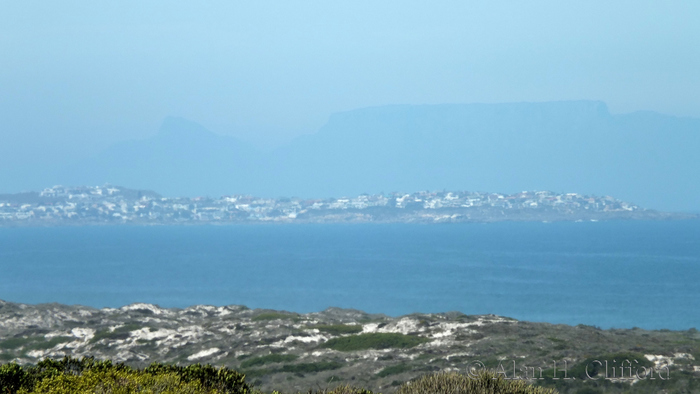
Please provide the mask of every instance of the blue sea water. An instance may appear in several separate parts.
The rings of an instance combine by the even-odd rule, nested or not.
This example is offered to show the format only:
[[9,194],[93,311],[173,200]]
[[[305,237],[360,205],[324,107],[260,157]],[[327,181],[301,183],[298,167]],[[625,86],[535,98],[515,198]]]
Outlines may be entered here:
[[687,329],[700,326],[700,221],[622,222],[446,224],[434,225],[387,224],[324,224],[196,226],[118,226],[31,228],[0,228],[0,300],[27,303],[55,302],[103,307],[117,307],[136,302],[154,303],[166,307],[184,307],[195,304],[243,304],[249,307],[311,312],[335,306],[397,316],[414,312],[460,311],[467,314],[496,314],[530,321],[593,325],[605,328]]

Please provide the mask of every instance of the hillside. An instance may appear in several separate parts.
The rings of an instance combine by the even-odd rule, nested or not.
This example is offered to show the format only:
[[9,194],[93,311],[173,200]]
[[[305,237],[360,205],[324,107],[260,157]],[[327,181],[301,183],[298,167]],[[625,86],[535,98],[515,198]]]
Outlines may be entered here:
[[[244,371],[247,381],[267,391],[274,389],[294,392],[346,383],[380,392],[394,392],[401,383],[424,374],[440,371],[466,372],[471,367],[497,368],[502,365],[507,377],[528,378],[535,383],[556,386],[563,394],[585,388],[621,392],[634,384],[635,392],[677,391],[681,388],[695,390],[700,372],[700,335],[696,329],[685,331],[649,331],[638,329],[606,330],[584,325],[574,326],[533,323],[492,315],[473,316],[459,313],[415,314],[395,318],[352,310],[331,308],[321,312],[305,314],[268,310],[251,310],[243,306],[195,306],[184,309],[167,309],[149,304],[135,304],[116,309],[103,309],[55,304],[27,305],[0,301],[0,362],[34,363],[46,357],[91,356],[142,367],[155,361],[181,364],[208,363]],[[616,379],[595,366],[594,360],[606,360],[617,369]],[[633,364],[633,377],[626,368],[620,376],[619,367],[628,358]],[[585,368],[588,364],[591,379],[586,378]],[[577,379],[563,380],[564,369],[567,375]]]

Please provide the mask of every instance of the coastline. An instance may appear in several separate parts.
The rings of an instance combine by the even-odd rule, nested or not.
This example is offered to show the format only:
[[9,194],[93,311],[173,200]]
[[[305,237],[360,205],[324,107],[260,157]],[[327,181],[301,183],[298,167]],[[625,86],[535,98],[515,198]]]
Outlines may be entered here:
[[618,213],[583,215],[568,214],[540,215],[525,214],[521,215],[508,213],[499,217],[479,215],[477,218],[467,217],[463,213],[445,212],[430,212],[424,215],[407,215],[402,217],[388,218],[368,216],[362,212],[354,212],[350,211],[342,214],[337,214],[307,218],[301,217],[292,219],[262,220],[249,219],[231,220],[208,220],[158,221],[137,220],[103,221],[40,220],[18,221],[0,221],[0,228],[52,227],[107,226],[191,226],[214,225],[283,225],[306,224],[372,223],[383,224],[432,224],[455,223],[489,223],[512,222],[541,222],[545,223],[562,222],[644,221],[673,221],[700,220],[700,214],[651,211],[628,213]]
[[[544,368],[551,373],[552,361],[573,371],[582,362],[592,356],[602,358],[625,354],[662,371],[665,367],[676,380],[700,377],[700,334],[696,328],[684,331],[627,329],[601,329],[593,326],[534,323],[493,315],[467,315],[457,312],[406,315],[394,318],[351,309],[329,308],[324,311],[304,314],[266,309],[251,309],[235,305],[217,307],[200,305],[179,309],[139,303],[117,308],[98,309],[74,305],[50,304],[27,305],[0,301],[0,361],[29,365],[47,357],[51,358],[92,356],[141,367],[155,361],[181,364],[202,363],[229,367],[245,372],[249,381],[262,388],[300,390],[332,379],[336,383],[349,383],[389,393],[397,382],[404,382],[424,374],[441,371],[464,371],[478,361],[492,369],[515,360],[519,366]],[[393,345],[374,345],[366,340],[379,337],[393,341]],[[346,342],[355,340],[355,348],[338,346],[340,337]],[[624,384],[639,384],[639,379],[621,379]]]
[[324,199],[292,198],[263,198],[247,195],[233,195],[216,198],[204,197],[163,197],[153,191],[133,190],[117,186],[106,185],[73,187],[55,186],[39,192],[0,195],[0,226],[39,226],[123,224],[149,225],[156,224],[183,225],[209,223],[215,224],[242,223],[371,223],[477,223],[511,221],[545,221],[665,220],[698,219],[700,214],[662,212],[643,208],[631,203],[611,197],[546,191],[526,191],[510,194],[484,192],[452,191],[401,193],[397,192]]

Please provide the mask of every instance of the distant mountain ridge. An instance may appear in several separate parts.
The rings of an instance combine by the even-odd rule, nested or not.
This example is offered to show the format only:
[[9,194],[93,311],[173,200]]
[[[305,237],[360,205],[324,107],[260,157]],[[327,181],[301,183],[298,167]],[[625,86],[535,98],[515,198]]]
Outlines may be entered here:
[[211,132],[199,124],[182,118],[168,117],[164,121],[158,133],[149,139],[122,142],[111,146],[96,157],[85,162],[70,171],[76,179],[65,183],[82,184],[101,184],[105,182],[126,184],[135,189],[149,189],[164,190],[167,195],[211,194],[222,195],[221,191],[232,189],[232,185],[248,185],[260,175],[255,170],[262,160],[261,154],[252,145],[229,136],[221,136]]
[[171,196],[218,195],[246,193],[270,197],[289,196],[322,197],[408,190],[468,190],[510,193],[525,190],[573,191],[602,195],[611,195],[649,208],[674,211],[696,211],[700,209],[700,119],[681,118],[646,111],[613,116],[600,101],[564,101],[537,103],[415,105],[398,105],[366,108],[334,114],[317,133],[301,137],[270,153],[265,153],[242,141],[212,133],[196,123],[179,118],[167,118],[157,135],[147,140],[126,142],[113,146],[55,182],[66,184],[121,184],[133,188],[154,189]]

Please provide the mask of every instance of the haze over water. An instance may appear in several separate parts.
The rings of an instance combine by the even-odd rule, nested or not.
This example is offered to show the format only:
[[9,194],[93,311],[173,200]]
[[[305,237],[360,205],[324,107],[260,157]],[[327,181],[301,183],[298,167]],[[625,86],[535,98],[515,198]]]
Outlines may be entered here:
[[669,222],[522,223],[413,225],[399,224],[247,225],[215,226],[0,228],[0,300],[28,303],[54,302],[102,307],[117,307],[136,302],[154,303],[166,307],[184,307],[196,304],[242,304],[250,307],[312,312],[335,306],[397,316],[414,312],[443,312],[455,310],[468,314],[496,314],[524,320],[623,328],[674,329],[700,328],[698,284],[700,280],[700,221],[675,221]]

